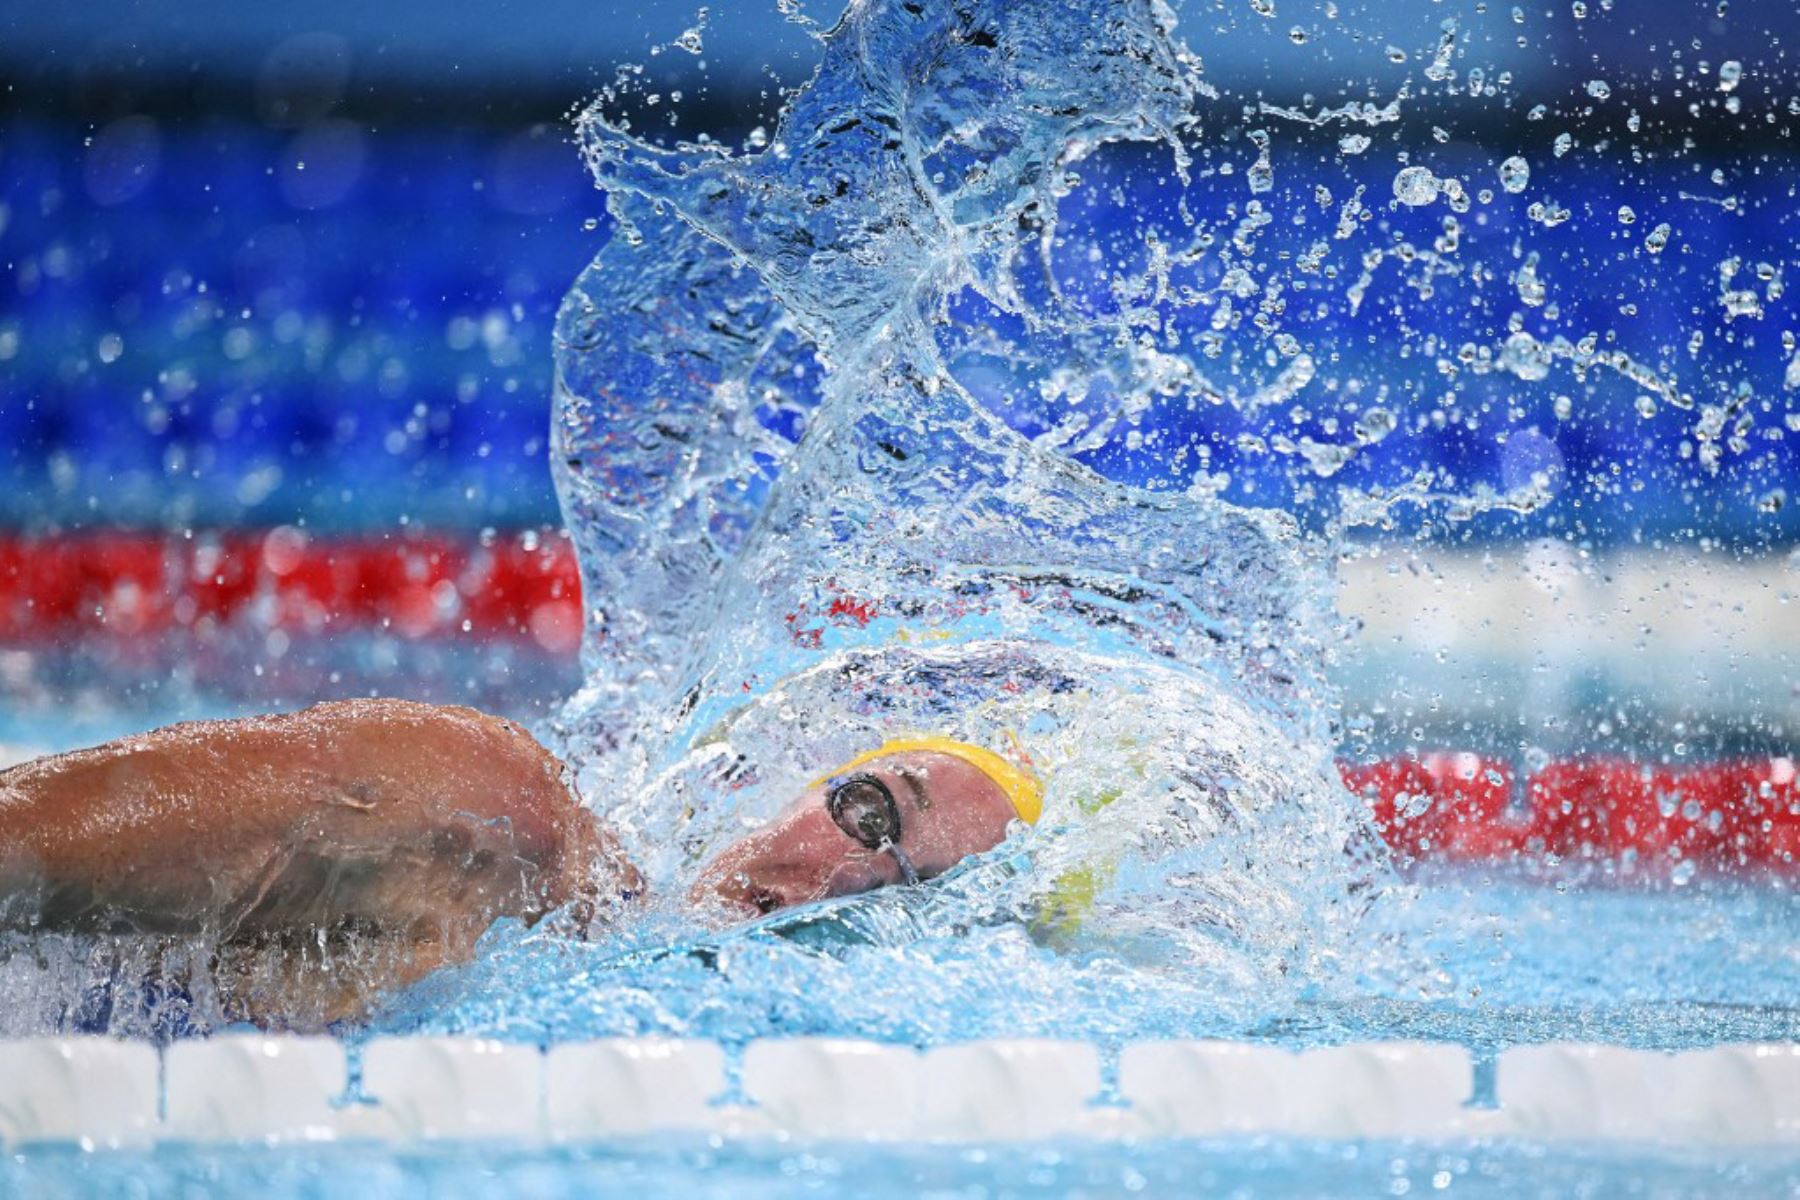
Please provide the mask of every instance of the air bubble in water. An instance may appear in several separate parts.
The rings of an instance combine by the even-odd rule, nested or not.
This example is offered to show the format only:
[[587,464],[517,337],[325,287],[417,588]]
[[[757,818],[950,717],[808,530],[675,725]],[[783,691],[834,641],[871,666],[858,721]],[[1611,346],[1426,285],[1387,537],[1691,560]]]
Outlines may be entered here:
[[1276,12],[1273,0],[1250,0],[1250,6],[1254,12],[1265,18],[1273,18]]
[[1596,99],[1604,100],[1610,96],[1610,86],[1603,80],[1589,80],[1586,86],[1587,94]]
[[1723,62],[1719,70],[1718,81],[1718,90],[1729,93],[1736,89],[1741,79],[1742,71],[1741,63],[1735,60]]
[[1428,167],[1412,166],[1403,169],[1394,177],[1393,188],[1395,198],[1401,203],[1415,207],[1432,204],[1439,195],[1440,183]]
[[1651,254],[1660,254],[1666,246],[1671,234],[1671,226],[1666,222],[1657,225],[1645,239],[1645,250]]
[[1530,168],[1528,163],[1523,157],[1513,156],[1505,160],[1499,167],[1500,180],[1505,191],[1512,194],[1520,193],[1528,186],[1530,178]]

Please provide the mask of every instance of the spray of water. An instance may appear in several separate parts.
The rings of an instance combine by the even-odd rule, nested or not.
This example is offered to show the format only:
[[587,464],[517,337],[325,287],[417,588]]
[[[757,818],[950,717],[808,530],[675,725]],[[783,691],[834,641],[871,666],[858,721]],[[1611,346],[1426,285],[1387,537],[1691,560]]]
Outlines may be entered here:
[[[1596,405],[1631,388],[1643,419],[1671,411],[1682,420],[1655,468],[1709,471],[1750,451],[1751,405],[1706,399],[1727,371],[1680,382],[1672,341],[1619,334],[1559,305],[1558,282],[1643,289],[1669,233],[1569,253],[1555,173],[1518,155],[1483,163],[1441,131],[1389,158],[1370,151],[1413,104],[1513,105],[1509,75],[1463,59],[1493,36],[1447,17],[1390,93],[1373,99],[1279,104],[1217,86],[1166,5],[867,0],[849,5],[773,132],[738,151],[704,140],[658,146],[634,133],[610,90],[581,116],[581,145],[618,229],[570,294],[561,318],[554,471],[586,575],[588,686],[566,707],[559,732],[586,789],[669,896],[730,839],[769,816],[819,771],[895,732],[942,731],[1027,753],[1050,781],[1046,822],[921,898],[885,896],[837,907],[781,940],[738,937],[695,978],[651,955],[622,976],[587,976],[591,1019],[651,985],[683,997],[656,1020],[733,1036],[765,1026],[711,1015],[756,995],[823,997],[780,1014],[780,1028],[866,1029],[914,1037],[1050,1030],[1105,978],[1105,1011],[1142,1027],[1208,1028],[1206,1014],[1273,1015],[1361,988],[1431,998],[1460,986],[1404,916],[1413,893],[1393,878],[1330,764],[1342,728],[1329,672],[1341,638],[1328,595],[1330,563],[1356,529],[1443,531],[1544,512],[1569,484],[1516,390],[1556,393],[1555,419],[1580,419],[1565,388]],[[1505,451],[1495,472],[1357,467],[1389,441],[1499,425]],[[1345,342],[1346,321],[1387,337],[1380,354]],[[811,959],[793,947],[844,940],[863,948]]]
[[[1395,878],[1331,762],[1346,724],[1329,681],[1342,634],[1330,602],[1330,565],[1358,529],[1441,535],[1490,519],[1532,519],[1577,538],[1593,531],[1558,500],[1620,491],[1619,478],[1571,481],[1540,424],[1606,420],[1621,389],[1658,454],[1614,465],[1684,479],[1741,470],[1749,488],[1780,433],[1747,378],[1795,388],[1794,339],[1737,337],[1781,304],[1782,265],[1731,253],[1699,292],[1676,259],[1704,240],[1679,205],[1749,211],[1758,182],[1714,175],[1706,195],[1648,185],[1599,227],[1570,210],[1571,172],[1608,142],[1587,126],[1642,98],[1598,80],[1543,140],[1487,156],[1429,122],[1457,109],[1518,105],[1487,6],[1468,6],[1382,52],[1364,95],[1274,101],[1207,74],[1205,33],[1219,12],[1176,14],[1158,0],[856,0],[820,39],[820,63],[774,129],[737,150],[706,140],[655,145],[621,116],[631,73],[580,116],[580,144],[616,223],[559,314],[552,470],[584,571],[586,683],[555,723],[558,747],[654,886],[644,918],[592,945],[503,927],[474,968],[440,975],[402,1002],[382,1026],[566,1036],[656,1031],[733,1040],[770,1033],[855,1033],[917,1041],[999,1034],[1262,1033],[1305,1037],[1322,1005],[1363,1006],[1337,1027],[1446,1034],[1384,1004],[1474,995],[1521,1004],[1600,1002],[1642,982],[1630,955],[1570,957],[1543,893],[1423,894]],[[944,732],[1027,756],[1048,782],[1044,822],[928,888],[877,893],[732,932],[703,928],[680,899],[699,868],[830,766],[892,734]],[[1786,942],[1792,907],[1741,899],[1721,953]],[[1287,34],[1294,48],[1367,42],[1368,12],[1334,4]],[[1788,1021],[1791,974],[1779,964],[1735,976],[1731,997]],[[1449,440],[1494,437],[1503,451],[1482,467],[1423,466]],[[1626,928],[1666,927],[1675,917],[1597,898]],[[1668,1040],[1667,1006],[1608,1036]],[[1712,909],[1683,915],[1689,945],[1719,941]],[[1680,963],[1643,969],[1711,996]],[[1257,0],[1237,20],[1268,23],[1275,7]],[[1610,314],[1571,297],[1624,297]],[[1710,1012],[1685,1037],[1723,1028]]]
[[[1063,263],[1062,226],[1083,163],[1107,151],[1187,177],[1187,139],[1206,85],[1159,2],[1078,11],[1056,4],[855,4],[827,38],[821,65],[761,152],[734,156],[701,144],[655,149],[591,108],[579,126],[590,167],[609,195],[620,231],[575,285],[561,317],[555,471],[592,604],[585,654],[591,682],[564,712],[563,750],[582,766],[581,781],[651,876],[673,892],[732,837],[773,813],[824,768],[899,732],[940,731],[1025,753],[1049,782],[1044,824],[944,890],[928,930],[1008,914],[1042,934],[1244,986],[1316,979],[1378,875],[1361,813],[1332,775],[1334,708],[1324,673],[1331,636],[1321,551],[1285,514],[1226,503],[1205,486],[1147,486],[1098,471],[1075,452],[1109,443],[1158,399],[1197,390],[1225,400],[1157,329],[1181,260],[1198,252],[1141,227],[1100,272]],[[984,402],[975,354],[1008,357],[1009,409]],[[1265,388],[1235,399],[1250,408],[1278,402]]]

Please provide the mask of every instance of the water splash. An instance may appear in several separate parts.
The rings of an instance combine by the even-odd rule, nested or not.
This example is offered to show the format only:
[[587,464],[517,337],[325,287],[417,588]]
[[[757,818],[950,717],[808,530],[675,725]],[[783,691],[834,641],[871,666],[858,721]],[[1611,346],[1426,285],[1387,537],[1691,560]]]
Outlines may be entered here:
[[[1022,846],[1033,867],[961,892],[953,913],[924,923],[941,930],[995,913],[1044,918],[1077,878],[1084,892],[1079,936],[1144,959],[1216,966],[1238,988],[1284,975],[1309,980],[1371,873],[1366,829],[1330,773],[1332,701],[1323,676],[1330,630],[1320,554],[1283,514],[1228,505],[1202,488],[1148,488],[1105,476],[1071,452],[1112,442],[1152,403],[1207,386],[1190,361],[1141,334],[1176,266],[1153,233],[1138,246],[1140,274],[1129,283],[1070,275],[1055,243],[1077,164],[1111,145],[1147,148],[1181,176],[1190,165],[1182,133],[1207,89],[1163,5],[1137,2],[1079,16],[1056,4],[945,5],[903,2],[852,5],[767,149],[738,156],[704,144],[654,149],[591,109],[581,121],[583,148],[623,230],[575,285],[560,321],[556,475],[594,604],[585,653],[592,683],[564,710],[563,748],[649,875],[673,893],[735,834],[767,817],[825,767],[898,731],[929,729],[1023,749],[1050,779],[1046,821]],[[1038,387],[1000,414],[978,394],[979,354],[1001,349]]]
[[[1747,452],[1748,405],[1698,397],[1665,344],[1617,336],[1566,310],[1557,160],[1586,152],[1566,130],[1538,171],[1519,153],[1497,162],[1405,143],[1391,161],[1333,127],[1389,127],[1415,102],[1493,98],[1507,75],[1465,63],[1474,35],[1448,18],[1388,102],[1248,104],[1211,81],[1164,4],[873,2],[850,4],[773,135],[737,152],[713,142],[650,145],[599,101],[580,120],[582,148],[620,229],[572,290],[560,320],[555,475],[586,574],[588,686],[566,707],[558,732],[584,786],[669,896],[740,830],[764,820],[818,771],[898,730],[945,729],[982,742],[1016,738],[1053,780],[1045,827],[1004,849],[1030,869],[981,870],[939,890],[956,901],[876,929],[877,945],[917,947],[1001,915],[1054,946],[1058,887],[1085,880],[1084,919],[1071,946],[1182,976],[1211,1000],[1250,987],[1272,1008],[1373,975],[1429,995],[1453,986],[1412,940],[1372,936],[1366,910],[1405,902],[1330,768],[1339,716],[1328,673],[1339,639],[1326,588],[1336,542],[1360,527],[1458,526],[1551,509],[1567,478],[1510,453],[1493,479],[1445,470],[1357,471],[1373,447],[1492,423],[1506,387],[1631,388],[1658,413],[1692,413],[1699,470]],[[1376,373],[1346,367],[1346,317],[1393,339]],[[1646,270],[1628,243],[1595,270]],[[1518,416],[1517,446],[1555,445]],[[1580,419],[1560,394],[1555,419]]]

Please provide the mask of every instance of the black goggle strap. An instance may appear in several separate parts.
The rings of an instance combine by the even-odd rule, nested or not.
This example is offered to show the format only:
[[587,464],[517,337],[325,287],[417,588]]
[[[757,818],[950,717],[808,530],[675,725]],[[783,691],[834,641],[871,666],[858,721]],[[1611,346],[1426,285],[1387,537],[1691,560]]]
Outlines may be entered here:
[[900,846],[892,842],[886,842],[882,848],[893,857],[901,873],[904,883],[909,886],[916,886],[922,881],[907,856]]

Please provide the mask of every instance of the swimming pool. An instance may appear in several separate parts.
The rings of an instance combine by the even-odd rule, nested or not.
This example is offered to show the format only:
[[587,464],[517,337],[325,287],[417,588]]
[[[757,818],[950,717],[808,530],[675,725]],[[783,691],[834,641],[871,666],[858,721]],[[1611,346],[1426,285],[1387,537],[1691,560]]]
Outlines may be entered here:
[[[470,965],[440,972],[325,1040],[236,1040],[200,992],[206,948],[9,934],[0,952],[1,1057],[23,1073],[0,1083],[0,1191],[329,1193],[372,1179],[382,1191],[991,1192],[1783,1193],[1795,1189],[1800,1002],[1794,464],[1791,135],[1777,66],[1672,53],[1708,142],[1654,102],[1662,77],[1620,68],[1493,129],[1536,14],[1432,13],[1406,51],[1315,28],[1243,17],[1283,53],[1321,53],[1371,98],[1273,98],[1209,78],[1161,6],[856,4],[774,136],[746,131],[742,149],[651,137],[652,84],[622,76],[577,126],[608,208],[587,224],[556,139],[314,129],[315,181],[291,138],[237,125],[165,132],[128,116],[79,154],[54,122],[9,125],[0,237],[27,239],[0,341],[12,390],[0,586],[0,762],[184,720],[374,693],[478,705],[526,721],[571,760],[653,882],[646,911],[586,943],[500,923]],[[1052,773],[1048,820],[925,887],[824,902],[727,929],[680,906],[695,866],[858,735],[966,721],[1013,741]],[[1629,33],[1605,4],[1570,44]],[[1224,38],[1237,18],[1187,12],[1181,21]]]

